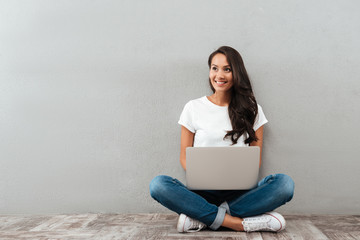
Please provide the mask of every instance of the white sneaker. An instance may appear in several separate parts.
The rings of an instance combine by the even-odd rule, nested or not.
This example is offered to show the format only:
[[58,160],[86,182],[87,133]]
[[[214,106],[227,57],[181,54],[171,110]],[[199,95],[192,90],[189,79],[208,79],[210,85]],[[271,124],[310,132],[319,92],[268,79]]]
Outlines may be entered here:
[[286,224],[284,217],[280,214],[275,212],[269,212],[264,214],[252,217],[250,217],[244,218],[242,223],[244,228],[244,231],[248,232],[259,231],[272,231],[277,232],[282,230],[285,228]]
[[204,228],[206,228],[206,225],[196,220],[189,217],[184,214],[180,214],[177,225],[177,231],[181,233],[182,232],[195,232],[199,231]]

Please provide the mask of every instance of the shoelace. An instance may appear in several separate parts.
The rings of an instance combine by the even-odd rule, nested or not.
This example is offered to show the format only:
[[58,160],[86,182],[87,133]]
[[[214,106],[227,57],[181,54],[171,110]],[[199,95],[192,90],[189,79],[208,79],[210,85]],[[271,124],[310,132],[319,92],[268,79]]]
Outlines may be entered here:
[[267,222],[247,222],[247,226],[246,227],[251,229],[253,231],[261,230],[263,229],[267,229],[268,227]]
[[270,217],[264,216],[266,217],[262,217],[254,218],[244,219],[245,222],[256,221],[263,221],[267,220],[268,222],[269,218]]

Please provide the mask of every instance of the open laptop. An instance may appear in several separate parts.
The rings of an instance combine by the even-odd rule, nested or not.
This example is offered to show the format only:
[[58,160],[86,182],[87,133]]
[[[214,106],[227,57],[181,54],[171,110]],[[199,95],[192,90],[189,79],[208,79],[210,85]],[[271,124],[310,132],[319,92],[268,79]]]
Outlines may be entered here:
[[260,148],[256,146],[252,146],[248,147],[190,147],[186,148],[186,179],[187,187],[192,190],[243,190],[250,189],[256,186],[257,184],[259,172],[260,152]]

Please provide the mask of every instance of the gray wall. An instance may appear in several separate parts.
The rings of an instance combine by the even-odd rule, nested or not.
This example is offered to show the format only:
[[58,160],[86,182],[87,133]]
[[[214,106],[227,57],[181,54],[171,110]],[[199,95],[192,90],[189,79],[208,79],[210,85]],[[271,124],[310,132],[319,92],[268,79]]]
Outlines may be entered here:
[[32,0],[26,1],[0,0],[0,214],[76,213],[91,212],[168,212],[149,197],[148,188],[149,181],[158,174],[167,174],[184,180],[184,173],[179,163],[180,126],[176,123],[184,105],[189,100],[209,94],[207,56],[220,45],[230,45],[241,52],[253,83],[254,91],[269,121],[265,128],[265,136],[262,175],[280,172],[290,174],[297,184],[294,200],[278,210],[284,213],[311,213],[360,214],[359,174],[360,170],[359,145],[360,53],[360,1],[291,1],[285,0],[265,1],[138,1]]

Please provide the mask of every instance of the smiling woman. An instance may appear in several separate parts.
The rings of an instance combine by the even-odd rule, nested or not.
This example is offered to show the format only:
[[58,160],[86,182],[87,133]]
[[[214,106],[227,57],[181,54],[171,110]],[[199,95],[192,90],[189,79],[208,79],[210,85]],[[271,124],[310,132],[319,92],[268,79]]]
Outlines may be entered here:
[[[210,70],[209,78],[211,90],[215,93],[209,97],[209,100],[220,106],[228,106],[229,110],[229,116],[233,130],[227,131],[226,137],[230,137],[233,144],[236,144],[238,139],[246,132],[249,136],[245,141],[245,143],[250,143],[257,140],[253,126],[253,124],[258,113],[258,107],[244,63],[240,54],[234,49],[224,45],[214,52],[209,56],[208,63]],[[220,98],[225,100],[225,102],[221,102]]]
[[[223,46],[212,53],[208,58],[209,72],[209,81],[213,94],[189,101],[185,106],[178,122],[181,126],[181,138],[180,161],[182,166],[186,171],[186,147],[219,147],[230,146],[235,147],[258,146],[261,153],[263,138],[263,125],[268,122],[260,105],[258,105],[252,90],[251,84],[242,59],[239,53],[231,47]],[[222,226],[238,231],[279,231],[285,229],[285,220],[283,216],[273,210],[291,200],[293,196],[294,182],[290,177],[284,174],[274,174],[266,177],[258,182],[257,186],[251,189],[241,190],[200,190],[192,191],[178,180],[168,176],[157,176],[150,182],[150,193],[152,197],[165,207],[179,214],[177,229],[180,232],[187,232],[198,231],[206,227],[216,230]],[[207,166],[203,166],[205,170]]]

